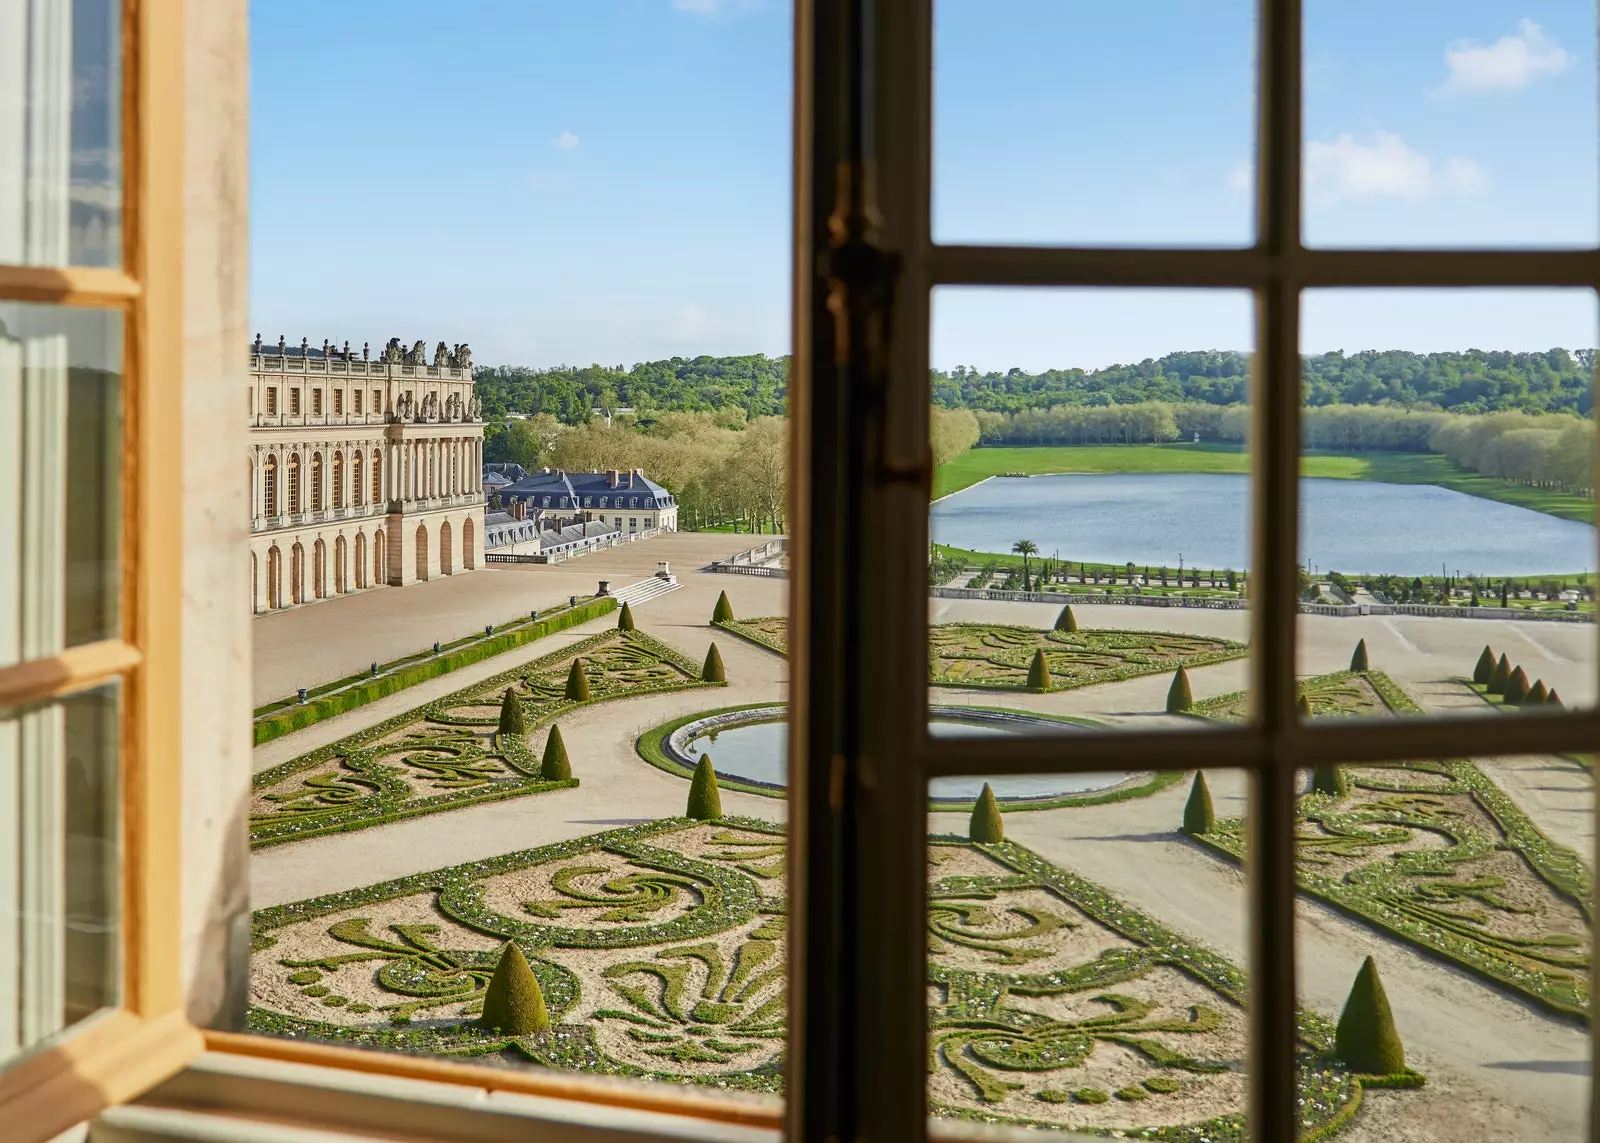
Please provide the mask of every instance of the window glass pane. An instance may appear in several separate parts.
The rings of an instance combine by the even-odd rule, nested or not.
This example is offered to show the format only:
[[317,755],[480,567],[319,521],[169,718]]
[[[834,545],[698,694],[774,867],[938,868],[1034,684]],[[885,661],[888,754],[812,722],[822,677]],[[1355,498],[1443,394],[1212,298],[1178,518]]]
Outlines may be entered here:
[[121,42],[122,5],[115,0],[0,0],[0,264],[118,266],[122,261]]
[[[1252,321],[1251,299],[1240,292],[1157,290],[1023,290],[941,288],[934,294],[932,431],[935,468],[929,573],[932,709],[1001,707],[1013,717],[964,716],[979,734],[1035,734],[1127,727],[1204,727],[1208,701],[1239,698],[1247,678],[1249,520],[1248,385]],[[958,733],[942,716],[933,723],[934,734]]]
[[44,706],[0,712],[0,896],[0,1063],[40,1044],[99,1009],[116,1004],[120,995],[120,828],[118,768],[119,686],[113,684]]
[[1298,657],[1313,714],[1484,714],[1513,710],[1528,692],[1540,706],[1552,690],[1565,707],[1594,703],[1596,538],[1594,529],[1592,392],[1597,318],[1594,294],[1581,290],[1343,290],[1307,292],[1303,302],[1304,393],[1301,504],[1302,600]]
[[1305,236],[1310,245],[1364,245],[1592,245],[1600,238],[1600,202],[1594,7],[1570,0],[1530,5],[1494,0],[1465,4],[1390,5],[1377,0],[1315,0],[1305,5],[1304,146]]
[[1246,245],[1253,237],[1253,188],[1248,173],[1253,144],[1255,13],[1250,3],[1157,0],[1136,4],[1061,3],[1054,0],[937,0],[935,14],[933,233],[937,242]]
[[53,655],[65,646],[116,636],[118,630],[119,554],[122,446],[122,316],[111,311],[0,302],[0,510],[10,514],[0,520],[0,621],[0,664]]
[[[1204,776],[1176,771],[1142,775],[1143,783],[1097,805],[1034,808],[1004,796],[1006,777],[937,779],[930,786],[928,898],[930,1094],[933,1115],[958,1120],[1086,1130],[1129,1138],[1240,1139],[1247,1098],[1246,903],[1243,883],[1230,859],[1195,839],[1219,823],[1239,818],[1246,810],[1247,776],[1240,770],[1207,770]],[[1312,1127],[1330,1120],[1335,1109],[1324,1105],[1312,1113]],[[1064,773],[1058,783],[1091,777]]]
[[[1589,1138],[1590,1045],[1583,1025],[1590,1008],[1591,931],[1586,912],[1593,890],[1594,803],[1591,773],[1575,759],[1546,756],[1451,758],[1323,768],[1303,774],[1297,828],[1301,893],[1297,925],[1298,985],[1303,1005],[1330,1018],[1320,1032],[1334,1039],[1337,1055],[1362,1072],[1386,1077],[1367,1081],[1360,1119],[1387,1125],[1372,1137],[1446,1141],[1527,1138],[1573,1141]],[[1238,836],[1224,824],[1207,842],[1236,855]]]

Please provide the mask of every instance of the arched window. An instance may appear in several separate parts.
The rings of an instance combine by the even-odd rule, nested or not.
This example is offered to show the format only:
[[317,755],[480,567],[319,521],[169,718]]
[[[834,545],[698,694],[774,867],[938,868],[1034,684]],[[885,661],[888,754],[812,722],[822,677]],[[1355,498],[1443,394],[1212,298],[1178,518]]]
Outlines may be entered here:
[[382,504],[385,498],[382,493],[382,463],[381,452],[375,449],[372,453],[371,460],[371,471],[372,501],[375,505]]
[[262,514],[268,517],[276,516],[278,512],[277,491],[277,458],[269,453],[265,461],[263,471]]
[[300,461],[297,453],[290,455],[288,462],[287,490],[288,498],[288,513],[297,514],[301,512]]
[[333,508],[340,509],[344,507],[344,495],[343,491],[344,467],[342,452],[336,450],[332,462],[332,485],[331,502]]
[[361,453],[358,451],[353,454],[352,481],[351,485],[352,495],[352,505],[357,506],[363,505],[364,500],[363,469],[363,458]]
[[320,511],[323,507],[322,474],[322,460],[320,452],[314,452],[311,459],[309,478],[311,491],[310,504],[312,511]]

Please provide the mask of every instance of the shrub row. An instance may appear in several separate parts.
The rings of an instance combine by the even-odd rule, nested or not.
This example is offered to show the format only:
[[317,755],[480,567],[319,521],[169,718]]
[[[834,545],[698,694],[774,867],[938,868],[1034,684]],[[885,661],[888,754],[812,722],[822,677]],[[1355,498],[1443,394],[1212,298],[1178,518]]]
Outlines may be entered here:
[[412,661],[406,666],[361,682],[361,676],[352,676],[348,687],[301,704],[289,699],[274,712],[255,719],[254,743],[258,745],[371,703],[396,692],[525,645],[546,636],[598,618],[616,609],[616,600],[609,596],[589,600],[538,620],[524,620],[491,636],[477,637],[459,648]]

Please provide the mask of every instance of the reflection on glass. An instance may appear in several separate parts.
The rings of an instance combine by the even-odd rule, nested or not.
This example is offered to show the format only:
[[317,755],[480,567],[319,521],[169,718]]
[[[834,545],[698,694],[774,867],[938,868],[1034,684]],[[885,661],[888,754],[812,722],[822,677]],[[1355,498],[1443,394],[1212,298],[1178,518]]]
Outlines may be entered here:
[[[1592,393],[1597,311],[1592,292],[1567,290],[1378,290],[1308,292],[1303,303],[1305,339],[1302,482],[1300,667],[1302,685],[1316,714],[1493,714],[1545,703],[1553,690],[1564,707],[1593,704],[1595,560]],[[1503,656],[1506,679],[1492,677]]]
[[1245,245],[1253,237],[1251,184],[1244,172],[1253,149],[1254,8],[1238,0],[1200,5],[1179,0],[1150,0],[1134,5],[1015,0],[997,5],[976,0],[940,0],[935,6],[933,234],[941,242],[1011,243]]
[[[1592,5],[1569,2],[1532,6],[1498,0],[1477,3],[1394,6],[1378,0],[1315,0],[1305,5],[1304,140],[1305,236],[1310,245],[1574,246],[1597,242],[1597,161],[1595,14]],[[1384,35],[1371,35],[1381,21]]]
[[[1587,1139],[1589,1046],[1581,1023],[1589,1011],[1592,941],[1586,905],[1592,894],[1594,784],[1587,768],[1571,758],[1525,756],[1438,759],[1322,768],[1301,775],[1297,859],[1303,892],[1298,928],[1298,983],[1302,1004],[1330,1017],[1320,1034],[1333,1036],[1340,1059],[1380,1080],[1363,1081],[1368,1088],[1401,1086],[1375,1106],[1397,1117],[1389,1137],[1489,1140],[1533,1135],[1554,1141]],[[1411,1090],[1424,1072],[1429,1086]]]
[[35,1046],[96,1011],[116,1003],[120,995],[120,832],[118,765],[119,713],[117,684],[39,707],[0,714],[0,932],[0,1061]]
[[932,452],[936,463],[929,558],[931,703],[996,706],[1034,721],[1012,723],[1011,733],[1038,734],[1040,720],[1054,718],[1103,727],[1205,725],[1192,715],[1215,715],[1207,704],[1245,688],[1248,621],[1250,299],[1237,292],[1150,289],[1125,291],[940,288],[933,298]]
[[[1046,800],[997,797],[999,780],[962,779],[979,797],[929,814],[929,910],[930,1102],[939,1116],[1146,1137],[1147,1131],[1189,1129],[1173,1139],[1236,1138],[1246,1107],[1245,895],[1233,861],[1208,835],[1229,827],[1246,809],[1247,784],[1242,771],[1107,776],[1116,784],[1093,795]],[[1070,774],[1043,779],[1067,789],[1090,776]],[[1322,1108],[1312,1123],[1326,1121],[1332,1109]]]
[[0,665],[55,654],[65,646],[116,636],[118,623],[121,430],[122,317],[116,312],[0,302],[0,512],[11,513],[0,541],[0,616],[11,614],[13,622],[0,622]]
[[107,0],[0,0],[0,263],[52,266],[119,266],[122,254],[121,55],[121,3]]

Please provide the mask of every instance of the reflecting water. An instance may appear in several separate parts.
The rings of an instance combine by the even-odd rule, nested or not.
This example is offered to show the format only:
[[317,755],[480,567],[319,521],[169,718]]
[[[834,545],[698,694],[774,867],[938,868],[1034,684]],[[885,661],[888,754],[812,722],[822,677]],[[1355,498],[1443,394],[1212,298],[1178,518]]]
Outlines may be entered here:
[[[1031,539],[1044,555],[1079,561],[1177,566],[1180,554],[1186,567],[1246,569],[1248,542],[1248,476],[1203,474],[1115,474],[994,478],[937,502],[931,513],[935,541],[981,551],[1008,552],[1017,539]],[[1301,481],[1303,559],[1325,572],[1425,575],[1447,570],[1449,574],[1527,575],[1583,572],[1595,565],[1593,526],[1432,486],[1308,478]]]
[[[786,725],[782,722],[768,722],[736,727],[695,738],[684,751],[695,759],[709,752],[719,776],[776,785],[786,784]],[[1120,782],[1126,775],[1102,773],[1003,777],[989,779],[960,777],[936,779],[929,783],[931,799],[969,800],[976,797],[987,779],[998,798],[1041,798],[1104,788]],[[1041,727],[1030,724],[1017,727],[936,719],[930,721],[930,733],[936,737],[988,737],[1022,734],[1038,735]]]

